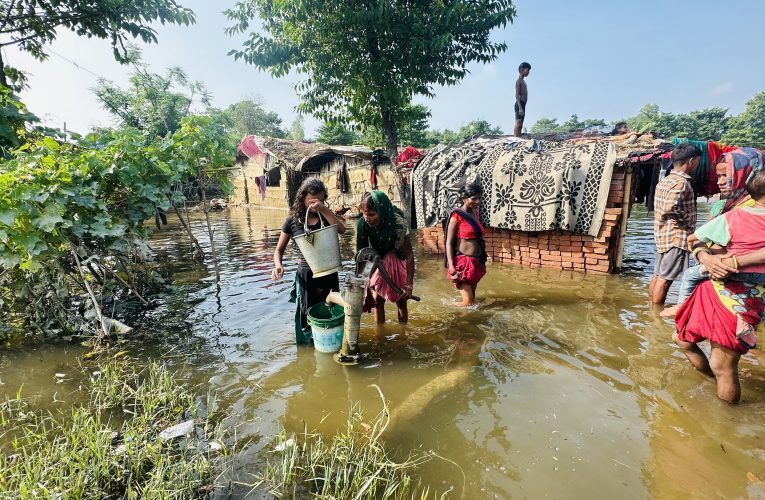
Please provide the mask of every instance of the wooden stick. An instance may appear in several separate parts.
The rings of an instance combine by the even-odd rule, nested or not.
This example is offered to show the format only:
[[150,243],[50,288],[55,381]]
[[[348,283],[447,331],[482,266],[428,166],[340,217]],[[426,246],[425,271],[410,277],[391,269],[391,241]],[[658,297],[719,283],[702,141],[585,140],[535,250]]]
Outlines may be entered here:
[[122,278],[114,271],[107,267],[103,266],[99,264],[99,267],[103,270],[109,273],[122,285],[126,288],[141,301],[144,305],[148,306],[149,302],[145,299],[132,287]]
[[[205,255],[198,241],[194,236],[189,225],[182,215],[177,207],[172,202],[172,200],[170,200],[171,205],[184,228],[185,228],[191,240],[192,244],[202,257]],[[167,197],[170,199],[170,196]]]
[[95,309],[96,316],[99,321],[101,327],[102,335],[99,335],[99,341],[109,335],[108,329],[105,321],[100,309],[100,305],[92,289],[89,284],[83,271],[81,263],[74,246],[70,246],[70,250],[76,262],[78,270]]

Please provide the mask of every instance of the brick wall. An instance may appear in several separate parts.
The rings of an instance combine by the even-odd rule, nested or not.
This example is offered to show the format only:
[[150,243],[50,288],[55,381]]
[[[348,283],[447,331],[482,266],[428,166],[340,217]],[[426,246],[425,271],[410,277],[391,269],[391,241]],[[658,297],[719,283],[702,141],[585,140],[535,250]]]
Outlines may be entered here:
[[[623,212],[623,203],[628,182],[632,183],[632,176],[627,174],[626,167],[615,167],[613,175],[603,222],[597,237],[579,235],[566,231],[524,232],[493,228],[486,228],[486,245],[490,262],[510,263],[533,267],[542,267],[603,273],[615,272],[621,264],[621,247],[624,239],[620,238],[623,218],[629,216]],[[444,235],[440,226],[418,230],[419,245],[432,253],[442,254],[444,250]]]

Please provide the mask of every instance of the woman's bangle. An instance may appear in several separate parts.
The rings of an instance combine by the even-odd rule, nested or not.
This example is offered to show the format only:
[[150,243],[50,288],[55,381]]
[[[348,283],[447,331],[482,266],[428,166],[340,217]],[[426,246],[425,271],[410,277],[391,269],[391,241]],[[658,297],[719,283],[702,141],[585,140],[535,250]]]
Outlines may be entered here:
[[733,267],[737,270],[739,268],[737,260],[735,255],[733,255],[732,258]]
[[692,256],[697,260],[698,260],[698,254],[701,253],[710,253],[708,248],[704,247],[697,247],[699,248],[695,248],[692,252]]

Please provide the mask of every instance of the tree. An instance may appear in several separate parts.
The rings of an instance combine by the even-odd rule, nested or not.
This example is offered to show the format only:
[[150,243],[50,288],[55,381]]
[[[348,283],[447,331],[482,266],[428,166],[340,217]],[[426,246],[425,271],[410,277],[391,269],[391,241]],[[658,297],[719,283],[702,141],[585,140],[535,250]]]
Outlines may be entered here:
[[38,121],[38,118],[27,110],[26,106],[13,94],[10,88],[6,87],[0,86],[0,161],[12,150],[23,144],[27,129],[27,125]]
[[403,118],[399,127],[399,144],[406,146],[410,145],[419,148],[427,147],[426,133],[429,125],[430,111],[425,105],[419,104],[409,105],[405,107],[402,113]]
[[475,136],[490,135],[502,135],[503,133],[501,128],[492,126],[487,120],[474,120],[461,127],[457,134],[459,141],[464,140]]
[[[90,135],[78,144],[62,143],[50,137],[36,136],[13,152],[0,170],[0,306],[4,312],[0,320],[0,332],[5,323],[15,323],[44,332],[54,329],[82,332],[87,314],[100,320],[102,330],[106,330],[101,313],[105,301],[127,293],[139,296],[146,277],[154,272],[145,264],[150,228],[145,222],[153,216],[159,222],[168,210],[185,200],[183,187],[191,178],[198,182],[216,182],[226,193],[231,187],[225,167],[230,160],[223,150],[209,117],[190,116],[181,120],[179,129],[163,138],[131,127]],[[88,293],[90,306],[84,319],[72,305],[85,289]],[[80,270],[87,268],[88,277]]]
[[765,149],[765,92],[761,92],[754,95],[746,104],[745,110],[739,115],[730,119],[728,129],[722,137],[722,142],[742,146],[757,147],[755,148]]
[[16,45],[19,50],[28,52],[39,60],[48,58],[44,47],[56,39],[59,28],[66,28],[82,36],[110,39],[115,58],[124,63],[130,54],[126,44],[129,38],[140,39],[147,44],[157,42],[156,29],[151,25],[156,22],[188,25],[195,22],[194,12],[181,6],[174,0],[46,0],[0,0],[0,84],[8,86],[8,80],[12,79],[17,83],[23,83],[23,75],[17,70],[6,65],[2,58],[2,48]]
[[730,118],[726,116],[728,111],[722,108],[709,108],[687,114],[677,114],[662,112],[656,104],[646,104],[637,115],[627,120],[629,127],[638,132],[652,132],[658,136],[666,138],[677,137],[683,137],[701,140],[720,140],[728,126]]
[[[433,146],[429,142],[427,136],[428,124],[428,120],[430,116],[430,110],[425,106],[421,104],[409,105],[405,106],[401,113],[401,118],[399,126],[399,141],[398,145],[406,146],[411,145],[418,148],[423,148]],[[367,126],[362,128],[362,132],[360,138],[361,143],[373,148],[377,148],[384,144],[384,139],[381,128],[377,126]]]
[[718,108],[709,108],[698,111],[691,112],[688,116],[691,122],[691,129],[687,137],[703,140],[710,140],[719,141],[728,128],[730,119],[727,115],[728,111],[727,109],[716,107]]
[[231,132],[238,136],[239,139],[246,135],[252,134],[278,138],[284,138],[288,135],[282,127],[282,119],[276,112],[268,111],[264,108],[262,99],[258,98],[250,98],[231,105],[223,112],[232,119],[232,127]]
[[303,141],[305,138],[304,120],[301,115],[297,115],[292,124],[288,133],[289,139],[296,141]]
[[540,118],[530,129],[530,133],[533,134],[558,133],[562,130],[561,124],[557,123],[557,118]]
[[318,130],[318,135],[316,139],[319,142],[332,145],[351,145],[359,143],[359,135],[351,130],[342,123],[328,122],[320,126]]
[[506,44],[492,41],[488,35],[494,28],[504,26],[515,18],[516,10],[510,0],[483,2],[464,0],[437,2],[422,0],[333,1],[311,0],[288,2],[277,0],[240,0],[225,14],[235,23],[226,31],[230,34],[246,33],[255,18],[262,19],[262,30],[252,31],[240,50],[232,50],[230,54],[279,78],[293,69],[308,76],[295,87],[301,99],[299,111],[313,114],[324,121],[357,123],[363,127],[380,127],[388,154],[394,157],[397,153],[399,129],[405,117],[403,112],[414,95],[433,96],[435,85],[455,85],[467,74],[467,65],[472,62],[489,63],[507,48]]
[[164,136],[177,130],[181,119],[189,115],[196,98],[204,105],[209,105],[211,97],[201,82],[191,82],[180,67],[167,68],[165,76],[149,72],[140,61],[140,56],[136,53],[133,57],[135,71],[130,78],[129,88],[123,89],[110,81],[99,80],[94,92],[104,108],[120,120],[122,126],[132,127],[160,136]]

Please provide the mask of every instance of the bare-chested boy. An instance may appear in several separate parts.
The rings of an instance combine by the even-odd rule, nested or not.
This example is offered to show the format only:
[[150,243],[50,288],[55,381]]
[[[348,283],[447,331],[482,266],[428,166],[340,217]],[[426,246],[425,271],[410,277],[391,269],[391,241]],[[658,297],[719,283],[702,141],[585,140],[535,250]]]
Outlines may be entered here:
[[526,106],[528,98],[528,92],[527,85],[524,79],[530,74],[531,65],[527,62],[522,62],[519,67],[519,77],[516,83],[515,122],[514,135],[517,137],[521,137],[522,128],[525,116]]

